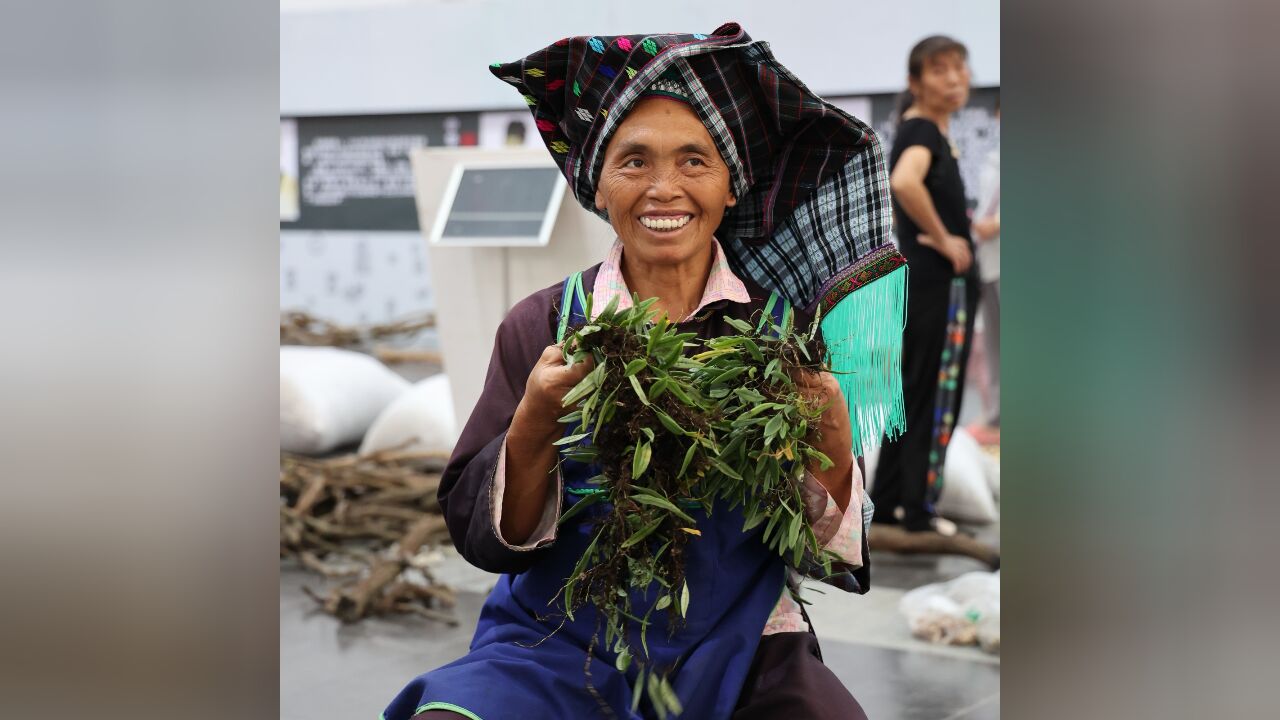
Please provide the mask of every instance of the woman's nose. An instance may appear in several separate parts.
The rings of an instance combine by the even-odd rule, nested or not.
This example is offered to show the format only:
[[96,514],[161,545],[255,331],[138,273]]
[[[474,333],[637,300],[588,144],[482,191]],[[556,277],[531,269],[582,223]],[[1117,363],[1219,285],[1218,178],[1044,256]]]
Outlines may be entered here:
[[673,170],[656,172],[652,177],[648,194],[652,199],[666,201],[680,194],[679,175]]

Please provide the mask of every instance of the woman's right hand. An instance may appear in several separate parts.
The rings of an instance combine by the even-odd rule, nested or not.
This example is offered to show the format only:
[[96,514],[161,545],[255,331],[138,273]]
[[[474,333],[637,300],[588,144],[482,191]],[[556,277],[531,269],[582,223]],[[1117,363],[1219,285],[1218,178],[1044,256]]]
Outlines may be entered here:
[[516,416],[530,425],[529,429],[552,433],[558,432],[558,419],[569,411],[562,406],[562,398],[585,377],[595,365],[590,358],[572,365],[565,363],[560,345],[551,345],[545,349],[528,376],[524,397],[517,409]]
[[553,444],[565,431],[557,419],[569,412],[562,406],[562,398],[592,369],[593,361],[588,360],[570,365],[566,364],[559,344],[546,347],[528,376],[524,395],[517,407],[506,436],[506,461],[505,488],[499,532],[505,541],[512,544],[524,544],[539,523],[548,493],[548,476],[556,464],[557,450]]
[[956,275],[963,275],[967,273],[973,262],[972,252],[968,242],[963,238],[953,235],[947,235],[944,242],[948,250],[946,254],[952,264]]
[[972,265],[973,259],[969,244],[964,238],[950,234],[944,235],[940,243],[933,241],[932,236],[923,233],[919,235],[918,241],[934,249],[950,261],[956,275],[964,275]]

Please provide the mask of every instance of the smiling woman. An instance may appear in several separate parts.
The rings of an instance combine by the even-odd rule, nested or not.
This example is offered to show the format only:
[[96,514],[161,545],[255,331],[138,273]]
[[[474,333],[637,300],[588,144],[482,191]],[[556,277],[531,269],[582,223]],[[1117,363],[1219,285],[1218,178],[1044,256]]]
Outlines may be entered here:
[[[470,563],[504,575],[487,599],[468,655],[411,681],[385,710],[387,720],[412,717],[653,718],[681,707],[686,718],[865,718],[857,702],[824,664],[795,592],[797,571],[764,544],[762,526],[744,531],[742,509],[718,504],[713,513],[691,510],[695,536],[683,546],[685,618],[627,642],[644,657],[621,655],[601,635],[600,615],[587,605],[566,617],[556,599],[592,542],[583,519],[561,511],[589,493],[600,468],[562,459],[583,436],[565,438],[562,399],[591,370],[589,361],[568,366],[556,341],[570,322],[587,320],[586,293],[593,294],[592,309],[632,307],[632,293],[657,300],[650,310],[675,322],[677,331],[708,339],[731,335],[769,315],[804,328],[818,315],[836,373],[802,379],[830,401],[808,440],[832,461],[804,467],[804,513],[821,546],[841,559],[822,580],[848,592],[864,593],[869,582],[865,528],[871,513],[856,455],[900,424],[899,354],[904,263],[889,242],[892,223],[883,158],[872,130],[814,95],[736,24],[726,24],[711,34],[566,38],[519,61],[491,65],[492,73],[516,87],[530,107],[543,140],[583,206],[610,222],[618,238],[604,261],[518,302],[499,328],[485,386],[442,477],[439,496],[454,542]],[[641,663],[666,679],[644,684]]]
[[596,208],[606,213],[624,249],[623,274],[628,288],[644,298],[657,297],[656,308],[679,320],[687,316],[701,296],[714,256],[712,244],[726,209],[737,203],[730,187],[730,174],[707,130],[687,103],[668,94],[646,94],[627,115],[607,147],[600,182],[594,200]]

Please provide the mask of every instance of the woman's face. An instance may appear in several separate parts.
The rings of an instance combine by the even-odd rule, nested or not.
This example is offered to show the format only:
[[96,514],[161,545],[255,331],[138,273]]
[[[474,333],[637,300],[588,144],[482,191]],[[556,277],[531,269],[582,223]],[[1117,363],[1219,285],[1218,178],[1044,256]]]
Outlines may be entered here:
[[737,203],[730,189],[730,173],[704,125],[687,105],[679,101],[662,98],[645,98],[638,102],[616,130],[607,147],[595,199],[596,208],[607,211],[612,226],[623,243],[628,258],[647,264],[672,265],[683,264],[709,248],[726,208]]
[[967,103],[969,95],[971,74],[966,60],[959,51],[949,51],[936,54],[925,61],[919,78],[909,78],[909,86],[918,103],[948,114],[957,111]]

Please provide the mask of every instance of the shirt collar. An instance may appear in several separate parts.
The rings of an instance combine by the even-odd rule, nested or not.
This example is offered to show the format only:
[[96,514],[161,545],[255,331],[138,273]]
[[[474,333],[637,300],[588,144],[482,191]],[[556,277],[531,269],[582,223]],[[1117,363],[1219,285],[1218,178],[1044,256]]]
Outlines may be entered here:
[[[730,268],[719,241],[713,237],[714,256],[703,294],[698,305],[682,322],[695,315],[711,303],[724,300],[740,303],[750,303],[750,297],[744,283]],[[632,306],[631,293],[627,287],[621,270],[623,249],[623,242],[617,238],[600,267],[593,286],[593,310],[598,313],[617,296],[619,311]]]

